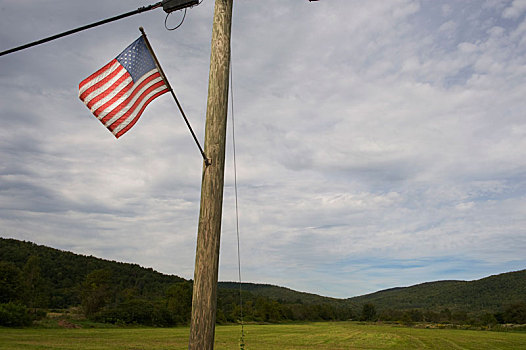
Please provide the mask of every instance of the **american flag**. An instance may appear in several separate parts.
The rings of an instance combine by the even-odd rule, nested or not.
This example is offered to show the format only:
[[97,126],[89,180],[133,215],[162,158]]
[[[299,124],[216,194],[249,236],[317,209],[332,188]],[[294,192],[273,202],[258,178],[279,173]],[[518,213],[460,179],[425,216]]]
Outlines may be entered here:
[[99,120],[118,138],[128,131],[137,121],[148,104],[157,97],[169,91],[156,66],[153,58],[146,45],[145,39],[141,36],[114,59],[79,84],[79,97]]

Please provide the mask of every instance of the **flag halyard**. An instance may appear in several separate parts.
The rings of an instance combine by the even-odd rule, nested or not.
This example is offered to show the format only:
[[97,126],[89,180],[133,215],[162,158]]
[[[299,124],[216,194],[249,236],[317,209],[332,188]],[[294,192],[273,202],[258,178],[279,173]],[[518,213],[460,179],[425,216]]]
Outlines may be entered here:
[[141,36],[114,59],[84,80],[79,85],[79,97],[91,111],[117,139],[125,133],[137,122],[147,105],[156,98],[171,90],[164,81],[145,42],[145,38]]

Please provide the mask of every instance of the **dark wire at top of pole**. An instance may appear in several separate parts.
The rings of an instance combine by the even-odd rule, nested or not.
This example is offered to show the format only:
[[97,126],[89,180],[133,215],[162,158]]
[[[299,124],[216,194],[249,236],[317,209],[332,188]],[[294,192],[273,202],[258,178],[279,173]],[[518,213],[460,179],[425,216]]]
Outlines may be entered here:
[[132,11],[116,16],[86,25],[42,39],[23,45],[7,50],[0,52],[0,56],[1,56],[15,52],[48,42],[59,38],[79,32],[88,29],[111,22],[124,18],[147,11],[155,9],[162,6],[162,1],[154,4],[142,7]]

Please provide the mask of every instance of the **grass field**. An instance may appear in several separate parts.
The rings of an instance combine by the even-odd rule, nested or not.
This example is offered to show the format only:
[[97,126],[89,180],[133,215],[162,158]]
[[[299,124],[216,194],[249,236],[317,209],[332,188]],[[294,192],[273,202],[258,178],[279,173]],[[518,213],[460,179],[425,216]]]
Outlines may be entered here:
[[[288,325],[245,325],[245,350],[294,349],[332,350],[345,349],[469,349],[477,350],[490,349],[504,349],[515,350],[526,349],[526,333],[438,329],[421,329],[383,325],[367,325],[347,322],[315,323]],[[120,328],[98,329],[0,329],[0,349],[16,350],[20,349],[89,350],[115,349],[122,350],[150,350],[187,349],[189,329],[185,327],[172,328]],[[215,349],[239,349],[240,326],[217,326]]]

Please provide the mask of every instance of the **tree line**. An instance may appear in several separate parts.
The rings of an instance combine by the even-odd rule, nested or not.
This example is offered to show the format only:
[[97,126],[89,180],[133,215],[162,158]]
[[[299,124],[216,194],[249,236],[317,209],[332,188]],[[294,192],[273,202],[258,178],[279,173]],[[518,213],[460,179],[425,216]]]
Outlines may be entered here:
[[[44,316],[43,310],[80,305],[82,311],[87,318],[93,321],[116,324],[137,324],[153,326],[171,326],[188,324],[190,320],[192,297],[192,281],[182,281],[147,287],[136,283],[132,286],[119,284],[119,279],[111,269],[98,269],[88,273],[80,284],[63,289],[61,295],[53,295],[54,289],[49,281],[43,278],[38,257],[32,256],[21,269],[11,262],[0,261],[0,325],[9,326],[22,326],[29,325],[33,319]],[[293,303],[287,303],[256,295],[246,291],[241,292],[231,289],[219,289],[217,321],[221,323],[239,322],[242,316],[246,322],[271,322],[317,320],[347,320],[353,317],[352,309],[326,304],[317,304],[305,305],[300,301]],[[64,300],[71,300],[71,304],[65,305]],[[240,296],[244,302],[240,304]]]
[[[165,275],[138,265],[105,260],[76,254],[17,240],[0,238],[0,326],[27,325],[34,319],[45,315],[44,310],[59,310],[79,306],[86,317],[92,321],[120,324],[138,324],[158,326],[169,326],[186,324],[190,321],[192,290],[192,282],[176,276]],[[272,298],[243,290],[240,296],[239,290],[232,289],[232,284],[226,283],[227,288],[219,288],[217,319],[219,323],[238,322],[243,314],[244,320],[254,322],[273,322],[309,320],[343,320],[352,318],[352,308],[342,304],[319,302],[311,295],[296,292],[300,297],[293,301]]]
[[398,322],[404,324],[411,324],[424,322],[428,323],[465,324],[477,326],[493,326],[499,324],[526,324],[526,302],[516,302],[508,305],[502,311],[496,312],[484,312],[470,313],[464,310],[451,310],[447,308],[437,311],[426,309],[413,309],[401,310],[388,308],[377,312],[375,305],[370,303],[364,304],[359,319],[365,321]]
[[[168,326],[189,324],[190,319],[192,291],[192,282],[179,277],[161,274],[150,268],[74,254],[22,241],[0,238],[0,326],[29,326],[33,320],[44,317],[46,311],[79,307],[87,318],[94,321],[117,324],[138,324],[154,326]],[[458,290],[458,282],[445,282],[436,284],[427,284],[420,290],[413,287],[390,290],[359,298],[345,299],[328,298],[275,286],[252,284],[219,283],[217,307],[217,322],[222,323],[249,322],[272,323],[296,321],[330,321],[349,320],[399,322],[408,324],[418,322],[453,323],[488,325],[503,323],[513,323],[526,324],[526,294],[516,287],[510,288],[512,297],[500,307],[474,310],[464,307],[461,299],[453,294],[456,307],[449,307],[447,303],[437,304],[420,302],[423,298],[432,299],[433,295],[446,294],[448,289],[435,288],[454,284]],[[502,281],[514,286],[515,280],[523,274],[511,273],[499,279],[491,278],[483,280],[484,291],[501,286]],[[477,298],[476,289],[471,285],[472,291],[468,299]],[[417,307],[411,307],[410,299],[418,300]],[[444,299],[449,296],[439,296]]]

